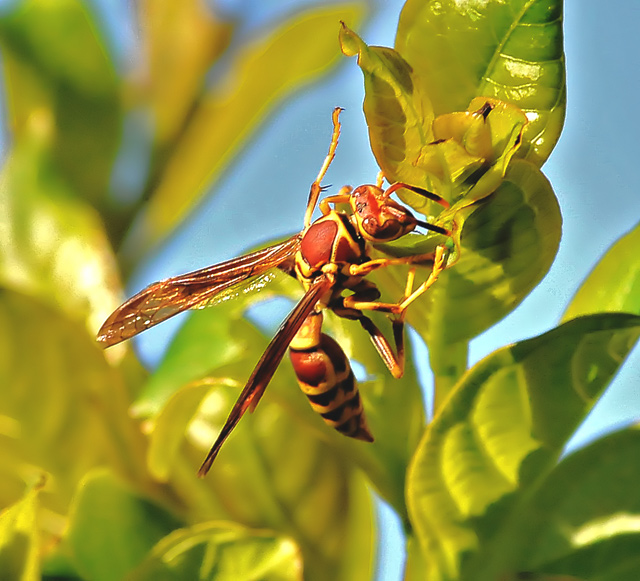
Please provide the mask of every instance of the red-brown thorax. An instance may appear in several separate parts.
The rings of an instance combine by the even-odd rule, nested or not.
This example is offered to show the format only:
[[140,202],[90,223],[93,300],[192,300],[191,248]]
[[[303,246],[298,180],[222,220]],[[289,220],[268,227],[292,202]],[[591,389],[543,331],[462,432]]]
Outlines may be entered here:
[[300,245],[300,249],[296,255],[296,269],[303,279],[308,279],[321,272],[325,265],[335,264],[341,271],[341,267],[360,263],[367,259],[365,242],[354,227],[346,214],[332,210],[331,212],[321,217],[311,224],[304,234]]
[[418,222],[409,210],[389,198],[386,192],[374,185],[363,185],[355,189],[349,196],[352,215],[333,210],[314,221],[304,233],[296,257],[296,271],[301,282],[310,281],[322,272],[327,272],[327,265],[335,266],[335,273],[341,273],[347,277],[342,286],[347,288],[358,282],[361,277],[348,277],[348,267],[368,261],[367,242],[386,242],[395,240],[414,230]]

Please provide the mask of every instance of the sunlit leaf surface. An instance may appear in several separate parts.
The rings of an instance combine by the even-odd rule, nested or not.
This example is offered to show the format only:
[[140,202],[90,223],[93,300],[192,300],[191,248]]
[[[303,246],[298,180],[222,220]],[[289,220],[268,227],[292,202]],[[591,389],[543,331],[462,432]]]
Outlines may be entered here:
[[14,148],[0,175],[0,212],[4,217],[0,224],[0,279],[4,285],[29,294],[65,312],[73,319],[83,321],[93,333],[120,301],[120,290],[116,264],[99,216],[91,206],[75,197],[59,174],[48,151],[48,142],[51,129],[45,116],[39,120],[32,118],[30,135]]
[[[590,316],[571,321],[538,337],[496,351],[464,375],[427,430],[415,456],[409,473],[407,493],[410,515],[429,568],[427,579],[455,578],[481,580],[495,579],[518,552],[508,544],[517,545],[519,539],[500,535],[510,524],[511,509],[529,495],[540,475],[552,467],[568,438],[590,410],[640,335],[640,318],[631,315],[608,314]],[[483,552],[462,558],[466,552],[474,553],[499,538],[501,542],[499,551]]]
[[625,312],[640,314],[640,224],[620,238],[605,254],[585,280],[572,300],[563,316],[563,320],[568,320],[575,317],[596,312]]
[[364,109],[367,120],[372,151],[389,182],[404,182],[434,190],[423,169],[416,167],[419,155],[425,145],[433,140],[432,128],[433,112],[429,99],[416,84],[411,68],[397,52],[389,48],[366,45],[359,36],[343,24],[340,33],[341,48],[345,55],[358,57],[357,61],[364,75],[365,89]]
[[457,0],[409,0],[403,8],[398,28],[395,47],[413,69],[421,88],[431,101],[436,115],[464,109],[474,96],[494,97],[516,105],[526,112],[530,122],[525,131],[523,146],[519,154],[539,166],[544,162],[557,142],[564,120],[566,97],[562,28],[562,0],[488,0],[481,2],[461,2]]
[[[439,195],[451,203],[457,202],[452,211],[461,207],[461,197],[467,205],[490,194],[499,184],[512,157],[521,144],[523,128],[527,125],[527,116],[517,106],[489,97],[475,97],[463,110],[435,117],[427,94],[416,78],[412,69],[397,51],[384,47],[369,47],[352,31],[343,24],[340,35],[341,47],[346,56],[355,56],[364,76],[365,94],[364,107],[372,150],[381,169],[389,182],[404,182],[424,188]],[[400,189],[399,196],[413,208],[425,214],[441,211],[440,206],[412,192]]]
[[39,536],[37,520],[39,490],[37,487],[27,492],[23,498],[11,506],[4,508],[0,514],[0,578],[17,581],[37,581],[41,578],[39,560],[40,553],[39,546]]
[[240,579],[258,579],[266,581],[302,581],[303,564],[299,550],[292,540],[271,533],[252,531],[230,524],[211,524],[207,523],[189,528],[177,530],[160,541],[153,549],[149,558],[128,578],[132,581],[154,581],[158,579],[192,579],[218,581],[236,581]]
[[444,345],[469,340],[500,320],[516,307],[544,276],[555,258],[561,236],[561,218],[556,198],[546,177],[533,165],[523,161],[515,161],[510,167],[501,185],[485,202],[467,209],[473,212],[460,224],[460,260],[442,275],[439,281],[428,294],[427,300],[432,306],[423,310],[428,311],[428,324],[421,324],[418,314],[422,309],[413,309],[409,314],[416,313],[415,325],[431,344],[439,343]]
[[640,523],[640,496],[637,484],[640,474],[637,458],[640,453],[640,433],[636,428],[609,435],[565,458],[541,484],[539,489],[526,506],[526,515],[511,527],[510,534],[515,530],[524,540],[522,546],[526,548],[520,556],[523,568],[546,572],[573,575],[579,578],[618,579],[634,579],[640,572],[640,535],[638,531]]
[[145,0],[138,3],[138,13],[143,34],[143,40],[148,58],[149,74],[141,90],[148,99],[154,118],[154,139],[161,147],[167,145],[175,138],[191,109],[205,90],[205,79],[209,68],[227,47],[231,37],[232,25],[220,19],[203,0],[184,0],[177,2],[170,0]]

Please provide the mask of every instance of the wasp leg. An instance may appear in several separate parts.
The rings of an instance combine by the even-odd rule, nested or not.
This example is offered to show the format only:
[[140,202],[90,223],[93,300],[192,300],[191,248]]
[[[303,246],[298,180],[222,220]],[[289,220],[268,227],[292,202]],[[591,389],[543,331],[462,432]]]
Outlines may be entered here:
[[382,360],[395,378],[403,377],[405,360],[404,349],[404,317],[399,317],[392,322],[395,347],[395,351],[388,340],[374,322],[360,310],[351,306],[354,298],[357,304],[379,304],[374,301],[380,296],[380,292],[372,281],[363,280],[353,288],[354,295],[347,297],[340,297],[335,303],[330,305],[333,312],[338,316],[352,320],[357,320],[369,335],[372,342]]
[[339,120],[339,114],[343,109],[337,106],[332,112],[333,130],[329,150],[317,177],[315,181],[312,183],[306,209],[304,223],[305,227],[309,226],[312,221],[312,215],[317,203],[322,190],[321,183],[330,165],[334,159],[340,133],[341,126]]
[[350,199],[350,194],[353,188],[350,186],[343,186],[338,192],[338,193],[332,196],[329,196],[320,201],[319,207],[323,215],[326,215],[331,212],[330,204],[348,203]]
[[[430,275],[426,280],[413,291],[413,285],[415,277],[415,268],[411,269],[408,275],[404,298],[397,303],[384,303],[368,300],[360,300],[361,298],[357,293],[343,299],[343,307],[360,311],[367,310],[384,312],[397,315],[403,321],[407,307],[421,295],[425,293],[437,280],[440,274],[446,266],[446,256],[444,247],[439,246],[431,257],[433,265]],[[429,255],[421,255],[413,257],[406,257],[406,259],[379,259],[359,266],[366,266],[374,262],[373,269],[393,264],[410,264],[417,258],[421,259]],[[379,261],[387,261],[382,263]]]
[[365,276],[378,269],[394,265],[411,264],[422,264],[434,262],[435,258],[435,253],[424,254],[395,258],[383,258],[370,260],[361,264],[350,265],[349,270],[349,276]]

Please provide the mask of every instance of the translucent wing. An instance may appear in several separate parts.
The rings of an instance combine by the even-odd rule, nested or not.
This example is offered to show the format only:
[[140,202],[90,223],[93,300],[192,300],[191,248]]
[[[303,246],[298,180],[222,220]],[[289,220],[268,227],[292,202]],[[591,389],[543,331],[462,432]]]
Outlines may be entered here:
[[253,411],[280,363],[289,345],[307,317],[314,309],[318,301],[331,287],[331,282],[322,275],[316,279],[310,288],[286,318],[274,336],[254,369],[215,442],[197,474],[202,477],[208,472],[222,445],[247,410]]
[[98,333],[97,340],[106,347],[119,343],[185,310],[203,306],[211,302],[215,296],[254,277],[258,277],[269,270],[290,262],[300,243],[301,235],[299,234],[279,244],[227,261],[183,275],[157,282],[147,287],[120,306],[108,317]]

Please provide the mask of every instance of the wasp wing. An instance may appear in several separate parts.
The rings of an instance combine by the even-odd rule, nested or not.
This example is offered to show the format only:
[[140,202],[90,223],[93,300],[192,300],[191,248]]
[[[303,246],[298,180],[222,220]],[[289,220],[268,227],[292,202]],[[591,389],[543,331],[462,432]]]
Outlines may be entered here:
[[249,279],[260,275],[291,260],[299,246],[301,238],[299,234],[279,244],[199,270],[183,275],[157,282],[145,288],[116,309],[107,319],[98,332],[97,340],[106,347],[119,343],[181,312],[207,304],[218,294]]
[[317,278],[309,289],[283,322],[272,339],[252,373],[228,417],[219,435],[198,472],[198,476],[203,477],[208,472],[222,445],[247,410],[253,411],[258,403],[281,361],[289,345],[307,317],[313,310],[321,297],[331,288],[332,282],[323,275]]

